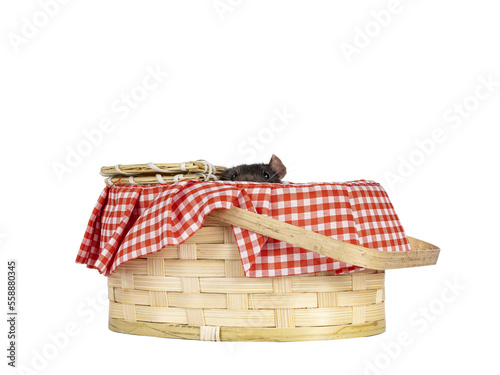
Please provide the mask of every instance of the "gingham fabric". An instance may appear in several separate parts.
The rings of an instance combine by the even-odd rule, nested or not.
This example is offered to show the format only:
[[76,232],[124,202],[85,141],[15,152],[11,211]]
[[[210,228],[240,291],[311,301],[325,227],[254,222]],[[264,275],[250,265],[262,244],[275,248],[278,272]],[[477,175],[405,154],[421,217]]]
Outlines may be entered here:
[[[264,183],[219,181],[207,182],[185,180],[174,184],[145,186],[108,186],[103,190],[93,211],[76,260],[108,276],[122,263],[160,250],[166,246],[181,244],[202,227],[206,215],[214,209],[234,206],[271,217],[346,242],[384,251],[407,251],[411,249],[404,231],[384,189],[376,182],[363,180],[341,183],[274,184]],[[336,274],[356,271],[362,269],[238,227],[233,228],[246,277],[268,277],[294,275],[332,270]]]

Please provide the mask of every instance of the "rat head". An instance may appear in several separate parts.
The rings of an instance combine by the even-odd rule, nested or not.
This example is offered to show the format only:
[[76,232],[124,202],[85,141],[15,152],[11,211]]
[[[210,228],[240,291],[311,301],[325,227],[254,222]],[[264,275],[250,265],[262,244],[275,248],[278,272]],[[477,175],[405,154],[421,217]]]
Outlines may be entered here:
[[224,171],[221,175],[220,180],[235,181],[269,182],[270,183],[281,183],[281,179],[286,175],[286,168],[278,157],[273,154],[269,164],[260,163],[258,164],[247,164],[239,165]]

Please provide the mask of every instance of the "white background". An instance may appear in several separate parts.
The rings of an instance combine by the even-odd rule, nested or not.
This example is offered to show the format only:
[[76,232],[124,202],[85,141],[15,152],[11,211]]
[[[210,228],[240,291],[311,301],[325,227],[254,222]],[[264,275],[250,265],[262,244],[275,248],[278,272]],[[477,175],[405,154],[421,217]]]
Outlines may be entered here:
[[[488,341],[498,336],[498,224],[498,135],[500,91],[499,7],[497,1],[388,1],[186,1],[72,1],[41,7],[50,0],[5,2],[0,5],[0,101],[2,183],[0,227],[0,278],[2,322],[6,320],[6,259],[18,260],[18,364],[25,367],[20,373],[66,374],[111,373],[258,373],[390,374],[491,373],[496,366],[497,346]],[[346,340],[293,343],[213,343],[123,335],[107,330],[107,305],[98,298],[106,283],[105,277],[74,262],[90,213],[104,184],[98,168],[107,165],[149,162],[179,162],[203,158],[218,164],[266,161],[275,152],[288,167],[287,180],[295,182],[373,179],[384,185],[408,234],[439,245],[443,250],[437,266],[387,272],[387,331],[379,336]],[[7,323],[1,324],[1,373],[18,373],[6,366]],[[83,131],[93,133],[106,118],[112,121],[107,133],[95,137],[91,146]],[[122,97],[133,94],[138,99],[129,113],[123,109]],[[147,69],[170,73],[154,86]],[[69,325],[74,335],[54,347],[52,337],[61,337]],[[286,122],[275,122],[276,111],[290,114]],[[400,334],[410,337],[398,350]],[[69,157],[78,148],[86,155]],[[146,78],[149,90],[139,87]]]

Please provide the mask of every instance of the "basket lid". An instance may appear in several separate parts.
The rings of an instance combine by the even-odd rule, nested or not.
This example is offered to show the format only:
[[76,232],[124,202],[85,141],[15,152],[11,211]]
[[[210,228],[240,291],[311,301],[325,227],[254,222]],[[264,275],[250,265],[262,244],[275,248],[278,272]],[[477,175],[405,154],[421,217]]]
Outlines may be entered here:
[[173,183],[183,179],[194,179],[204,181],[212,181],[217,180],[220,175],[227,168],[220,166],[216,166],[205,160],[198,160],[189,162],[175,163],[153,163],[109,166],[105,166],[101,168],[101,175],[107,177],[105,181],[107,185],[133,185],[140,184],[140,185]]

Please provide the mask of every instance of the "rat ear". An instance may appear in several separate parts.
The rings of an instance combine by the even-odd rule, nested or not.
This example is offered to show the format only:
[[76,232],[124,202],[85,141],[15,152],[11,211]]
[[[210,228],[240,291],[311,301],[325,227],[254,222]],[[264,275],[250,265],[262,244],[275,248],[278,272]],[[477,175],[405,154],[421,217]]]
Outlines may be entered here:
[[270,167],[275,171],[280,179],[282,179],[286,174],[286,168],[283,164],[281,160],[275,155],[273,154],[269,163]]

